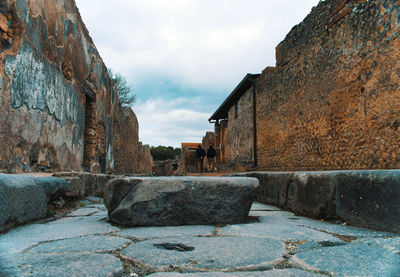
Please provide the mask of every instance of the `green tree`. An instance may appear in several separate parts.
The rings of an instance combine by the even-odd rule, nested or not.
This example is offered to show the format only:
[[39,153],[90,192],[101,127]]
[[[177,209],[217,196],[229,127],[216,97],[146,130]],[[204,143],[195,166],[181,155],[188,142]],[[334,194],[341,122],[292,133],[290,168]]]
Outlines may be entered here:
[[110,68],[108,71],[110,76],[113,87],[116,89],[119,100],[119,103],[123,106],[132,106],[136,100],[136,95],[132,93],[132,89],[127,83],[127,82],[126,78],[121,75],[122,74],[116,73],[114,74]]
[[162,161],[162,160],[175,159],[175,157],[180,155],[181,151],[181,149],[179,148],[175,148],[175,149],[171,146],[165,147],[167,146],[158,146],[156,147],[152,146],[150,150],[153,158],[153,160]]

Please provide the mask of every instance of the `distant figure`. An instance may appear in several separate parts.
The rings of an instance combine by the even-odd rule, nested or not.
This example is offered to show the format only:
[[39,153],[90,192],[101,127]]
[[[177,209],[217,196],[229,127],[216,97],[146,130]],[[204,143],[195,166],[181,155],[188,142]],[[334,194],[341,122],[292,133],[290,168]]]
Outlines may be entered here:
[[177,170],[179,165],[177,161],[175,159],[172,165],[173,172],[174,171],[176,171]]
[[198,162],[198,169],[200,173],[203,173],[203,168],[204,158],[206,154],[205,151],[201,146],[202,145],[198,145],[198,148],[196,150],[196,155]]
[[211,144],[207,150],[207,154],[208,170],[209,172],[214,171],[212,170],[217,171],[216,168],[215,158],[217,153],[216,152],[216,151]]

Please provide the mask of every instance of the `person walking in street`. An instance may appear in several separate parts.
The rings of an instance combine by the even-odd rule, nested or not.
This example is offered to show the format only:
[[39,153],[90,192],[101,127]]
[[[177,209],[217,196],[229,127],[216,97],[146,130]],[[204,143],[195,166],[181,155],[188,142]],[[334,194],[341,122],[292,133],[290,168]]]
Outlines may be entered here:
[[198,165],[198,169],[200,173],[203,173],[203,168],[204,158],[206,154],[204,149],[200,146],[202,145],[198,145],[198,148],[196,150],[196,154]]
[[207,156],[208,170],[209,172],[213,171],[217,171],[216,166],[215,160],[216,154],[216,150],[214,149],[212,145],[210,145],[207,151]]

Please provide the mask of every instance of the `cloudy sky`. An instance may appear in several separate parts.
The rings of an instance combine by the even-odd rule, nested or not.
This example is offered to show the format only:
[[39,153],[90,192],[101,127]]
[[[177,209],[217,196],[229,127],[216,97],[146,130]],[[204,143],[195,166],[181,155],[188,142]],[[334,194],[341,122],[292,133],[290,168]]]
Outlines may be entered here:
[[107,67],[125,76],[137,97],[137,101],[132,108],[138,117],[140,141],[153,146],[161,145],[179,147],[181,142],[199,142],[206,131],[213,131],[213,126],[207,120],[247,73],[260,73],[264,68],[275,64],[275,47],[285,36],[293,26],[301,22],[304,18],[319,1],[315,0],[124,0],[76,0],[81,15]]

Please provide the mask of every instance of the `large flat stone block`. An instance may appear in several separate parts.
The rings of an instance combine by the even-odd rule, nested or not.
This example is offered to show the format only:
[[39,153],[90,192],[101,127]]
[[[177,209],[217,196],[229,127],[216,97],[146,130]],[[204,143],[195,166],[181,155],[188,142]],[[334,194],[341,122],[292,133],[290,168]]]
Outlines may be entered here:
[[111,179],[116,177],[115,175],[103,174],[95,174],[84,172],[62,172],[53,174],[53,176],[65,179],[68,184],[66,194],[66,196],[70,197],[74,197],[95,196],[102,197],[104,192],[105,184]]
[[45,189],[41,186],[37,184],[36,178],[29,176],[10,175],[0,174],[0,232],[6,231],[17,225],[19,225],[42,218],[47,215],[47,201]]
[[244,222],[247,218],[259,181],[254,178],[205,177],[163,177],[157,178],[145,177],[116,178],[107,183],[104,198],[110,220],[115,223],[127,226],[152,226],[175,225],[188,225],[234,223]]
[[230,176],[246,176],[258,178],[260,183],[257,193],[256,200],[262,203],[275,205],[294,212],[297,214],[317,218],[335,218],[336,213],[335,208],[335,182],[334,175],[324,172],[250,172],[234,174]]
[[383,171],[357,171],[341,173],[337,175],[336,205],[336,209],[338,217],[354,225],[361,226],[394,232],[400,232],[400,170],[385,170]]

